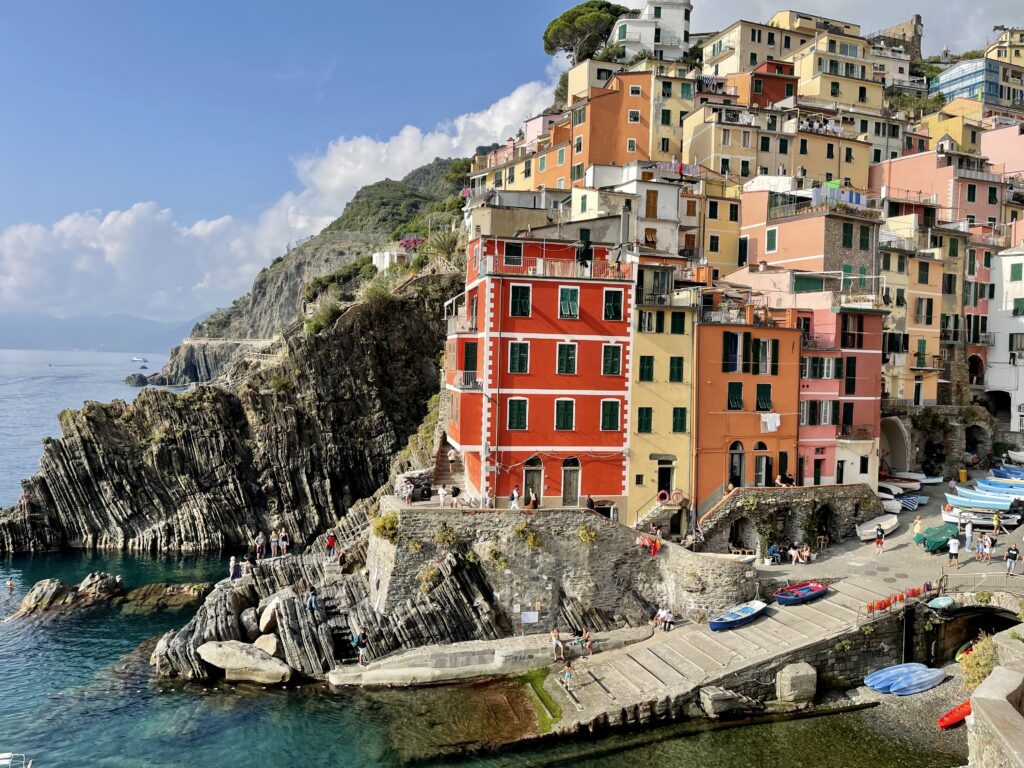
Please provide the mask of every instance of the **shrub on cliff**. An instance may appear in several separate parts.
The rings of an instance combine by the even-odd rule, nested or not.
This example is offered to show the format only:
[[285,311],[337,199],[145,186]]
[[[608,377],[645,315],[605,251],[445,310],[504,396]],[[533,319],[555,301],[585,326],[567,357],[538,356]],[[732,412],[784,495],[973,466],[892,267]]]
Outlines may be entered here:
[[990,635],[982,634],[975,643],[970,653],[962,657],[960,662],[963,675],[963,688],[968,693],[973,692],[988,676],[999,662],[996,644]]
[[378,537],[386,540],[395,545],[398,540],[398,515],[394,512],[389,512],[374,519],[372,523],[373,534]]
[[317,312],[307,321],[306,326],[307,332],[314,335],[331,326],[335,323],[342,313],[342,309],[339,303],[333,299],[328,299],[323,302]]
[[439,567],[433,563],[424,567],[418,574],[420,592],[427,594],[433,590],[442,580],[442,575]]
[[434,538],[437,546],[446,551],[453,551],[458,543],[457,535],[454,529],[444,523],[436,533]]
[[531,550],[535,550],[539,548],[541,544],[541,539],[540,534],[525,523],[520,523],[512,528],[517,537]]

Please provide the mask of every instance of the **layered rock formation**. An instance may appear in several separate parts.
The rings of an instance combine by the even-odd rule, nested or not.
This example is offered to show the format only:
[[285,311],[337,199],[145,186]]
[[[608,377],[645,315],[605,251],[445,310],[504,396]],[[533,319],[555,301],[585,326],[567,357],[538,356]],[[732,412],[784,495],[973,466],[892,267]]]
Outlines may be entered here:
[[96,571],[90,574],[77,586],[71,586],[61,579],[46,579],[36,583],[26,595],[12,618],[19,618],[36,615],[61,613],[109,601],[125,594],[122,577]]
[[144,390],[132,405],[87,403],[81,410],[61,413],[62,438],[45,440],[39,473],[24,483],[24,495],[17,506],[0,512],[0,553],[76,547],[179,551],[208,551],[248,544],[256,531],[284,527],[299,546],[343,516],[354,500],[369,496],[388,478],[393,457],[420,425],[439,384],[437,358],[445,337],[442,306],[460,287],[459,278],[439,276],[415,280],[401,294],[352,307],[332,326],[313,336],[298,328],[285,336],[280,358],[254,371],[237,390],[203,386],[180,395],[162,390]]

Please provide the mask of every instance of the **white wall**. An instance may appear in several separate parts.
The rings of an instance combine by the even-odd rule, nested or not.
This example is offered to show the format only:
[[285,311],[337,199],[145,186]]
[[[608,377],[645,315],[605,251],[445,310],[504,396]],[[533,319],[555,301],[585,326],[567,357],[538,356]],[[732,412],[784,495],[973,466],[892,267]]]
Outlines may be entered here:
[[985,378],[985,391],[1003,391],[1011,393],[1011,411],[1010,430],[1021,433],[1021,419],[1020,406],[1024,405],[1024,353],[1017,353],[1015,366],[1010,364],[1009,339],[1011,333],[1024,334],[1024,316],[1013,316],[1014,299],[1024,299],[1024,280],[1010,282],[1011,264],[1024,264],[1024,247],[1017,247],[993,256],[991,271],[991,281],[995,286],[995,297],[989,300],[988,331],[994,335],[996,344],[988,349],[988,365]]

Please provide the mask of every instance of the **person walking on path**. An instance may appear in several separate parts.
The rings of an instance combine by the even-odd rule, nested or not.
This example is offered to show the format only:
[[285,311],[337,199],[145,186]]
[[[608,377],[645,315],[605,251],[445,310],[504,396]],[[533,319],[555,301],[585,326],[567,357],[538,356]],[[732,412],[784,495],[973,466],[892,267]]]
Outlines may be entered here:
[[566,661],[565,665],[561,671],[562,677],[562,683],[566,690],[570,690],[573,676],[573,668],[570,661]]
[[1006,564],[1006,569],[1008,574],[1014,574],[1015,572],[1016,563],[1019,558],[1020,553],[1016,543],[1011,543],[1004,557]]
[[454,448],[450,448],[447,453],[447,457],[449,468],[449,475],[452,476],[454,475],[454,468],[456,461],[457,456],[456,452]]
[[991,564],[992,560],[992,555],[995,541],[993,536],[989,534],[985,534],[984,539],[984,548],[985,564]]
[[875,540],[876,554],[881,554],[884,550],[885,531],[880,524],[876,526],[875,533]]
[[446,499],[448,495],[448,491],[445,485],[446,484],[442,484],[438,490],[438,495],[440,507],[443,508],[445,507]]
[[914,520],[913,530],[913,534],[916,536],[922,533],[924,528],[923,518],[919,515]]
[[973,537],[973,522],[969,520],[965,527],[965,548],[968,552],[971,550]]
[[975,551],[975,562],[984,562],[985,533],[980,533],[976,540],[974,549]]
[[229,580],[235,580],[240,579],[242,575],[242,570],[241,565],[237,560],[235,556],[231,556],[229,562]]
[[995,542],[995,537],[1000,533],[1001,525],[1001,517],[999,511],[994,511],[992,518],[993,527],[992,531],[993,545]]
[[281,555],[284,556],[288,554],[289,540],[287,532],[282,528],[279,533],[279,550]]
[[518,483],[513,489],[509,496],[510,505],[510,509],[516,510],[520,509],[519,503],[520,493]]
[[259,531],[254,540],[254,545],[256,553],[256,560],[259,561],[264,557],[266,540],[262,531]]
[[557,627],[553,627],[550,633],[550,641],[552,646],[553,660],[565,660],[564,651],[564,644],[560,637],[560,633]]
[[278,534],[276,530],[272,528],[270,535],[270,543],[271,557],[274,558],[278,557],[279,540]]
[[330,529],[328,533],[325,545],[325,556],[327,560],[333,559],[337,543],[337,538],[333,529]]
[[588,628],[585,627],[582,635],[582,644],[581,649],[582,655],[589,659],[593,654],[593,643],[591,634]]
[[960,566],[959,559],[960,541],[958,536],[954,535],[949,538],[948,545],[949,553],[947,567],[952,567],[955,565],[958,570]]
[[316,620],[322,609],[321,608],[315,586],[311,586],[306,596],[305,604],[311,620]]

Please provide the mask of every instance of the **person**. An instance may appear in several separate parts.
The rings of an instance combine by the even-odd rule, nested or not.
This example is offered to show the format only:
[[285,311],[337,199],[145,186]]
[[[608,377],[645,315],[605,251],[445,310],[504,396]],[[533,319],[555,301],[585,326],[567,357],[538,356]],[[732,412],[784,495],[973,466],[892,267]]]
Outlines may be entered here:
[[800,547],[798,561],[802,564],[806,564],[810,562],[810,558],[811,550],[810,545],[805,543]]
[[661,524],[654,526],[654,531],[653,535],[658,538],[662,538],[663,530]]
[[916,536],[922,533],[924,529],[924,525],[922,517],[919,514],[914,521],[913,530],[913,534]]
[[651,623],[655,630],[662,627],[665,617],[668,612],[666,608],[660,608],[655,615],[651,622]]
[[781,562],[781,553],[777,544],[773,542],[767,549],[767,554],[771,560],[775,563]]
[[456,452],[454,448],[450,448],[447,453],[447,457],[449,468],[449,472],[450,476],[454,474],[454,468],[457,456]]
[[536,493],[533,488],[528,488],[528,499],[527,503],[526,508],[530,510],[536,510],[538,507],[538,501]]
[[992,534],[993,538],[998,535],[1001,527],[1001,517],[999,512],[995,511],[992,516],[993,530]]
[[876,554],[882,553],[884,549],[885,532],[880,524],[876,526],[875,533],[875,538]]
[[973,522],[969,520],[965,527],[965,549],[970,551],[972,547],[973,537]]
[[582,646],[581,648],[582,654],[588,658],[593,655],[592,638],[588,628],[585,627],[583,631],[582,640]]
[[250,555],[246,554],[243,560],[242,569],[242,575],[248,575],[251,571],[252,567],[252,563]]
[[1008,574],[1014,574],[1016,563],[1019,558],[1020,553],[1016,543],[1011,543],[1006,552],[1004,558],[1006,562],[1006,569]]
[[344,570],[347,565],[348,561],[348,557],[347,550],[343,548],[340,552],[338,559],[338,563],[341,570]]
[[270,543],[271,557],[274,558],[278,556],[278,551],[279,541],[277,531],[274,529],[272,529],[270,535]]
[[674,627],[674,615],[670,610],[666,610],[662,628],[665,632],[671,631]]
[[509,496],[510,505],[510,509],[519,510],[519,501],[520,495],[519,486],[516,484]]
[[989,534],[985,534],[984,539],[984,550],[985,564],[991,564],[992,560],[992,555],[994,547],[994,540],[993,536]]
[[311,620],[315,620],[321,608],[315,586],[311,586],[306,596],[305,605]]
[[947,566],[950,567],[956,565],[957,569],[960,567],[959,560],[960,541],[958,535],[952,535],[948,542],[949,556]]
[[949,489],[951,494],[956,494],[957,490],[957,481],[955,476],[949,480]]
[[6,583],[6,586],[8,593],[13,593],[15,588],[15,584],[12,577],[9,577]]
[[550,633],[550,640],[552,647],[553,659],[556,660],[560,659],[565,661],[564,650],[564,645],[560,637],[559,631],[557,627],[553,627]]
[[365,634],[361,630],[353,637],[352,644],[356,648],[358,656],[358,662],[360,666],[365,666],[368,664],[367,657],[367,640]]
[[284,556],[288,554],[288,549],[290,541],[287,532],[282,528],[279,533],[279,550],[281,555]]
[[596,505],[591,495],[589,493],[586,499],[586,508],[591,511],[596,511]]
[[325,544],[325,553],[326,559],[332,559],[334,556],[335,550],[337,543],[337,538],[333,529],[330,529],[328,533]]
[[242,571],[240,563],[237,560],[235,556],[231,556],[229,562],[229,580],[235,580],[240,579],[242,575]]
[[984,558],[985,544],[986,535],[982,532],[977,538],[975,545],[975,562],[983,562]]
[[791,543],[787,551],[787,553],[791,560],[791,565],[795,565],[797,563],[799,556],[799,551],[796,546],[795,543]]
[[262,531],[259,531],[254,540],[254,546],[256,554],[256,560],[258,561],[263,558],[265,545],[266,540]]
[[787,487],[787,484],[785,478],[782,473],[779,473],[775,479],[775,483],[776,487]]
[[573,668],[570,661],[567,660],[562,670],[562,683],[566,689],[570,689],[573,675]]
[[438,496],[440,507],[443,508],[445,507],[446,498],[449,492],[445,484],[442,484],[438,490]]
[[452,501],[452,505],[453,509],[456,505],[462,506],[462,502],[459,499],[461,493],[461,489],[457,486],[453,485],[450,490],[450,494]]
[[403,497],[407,506],[411,506],[413,502],[414,486],[408,479],[403,485],[402,492]]

